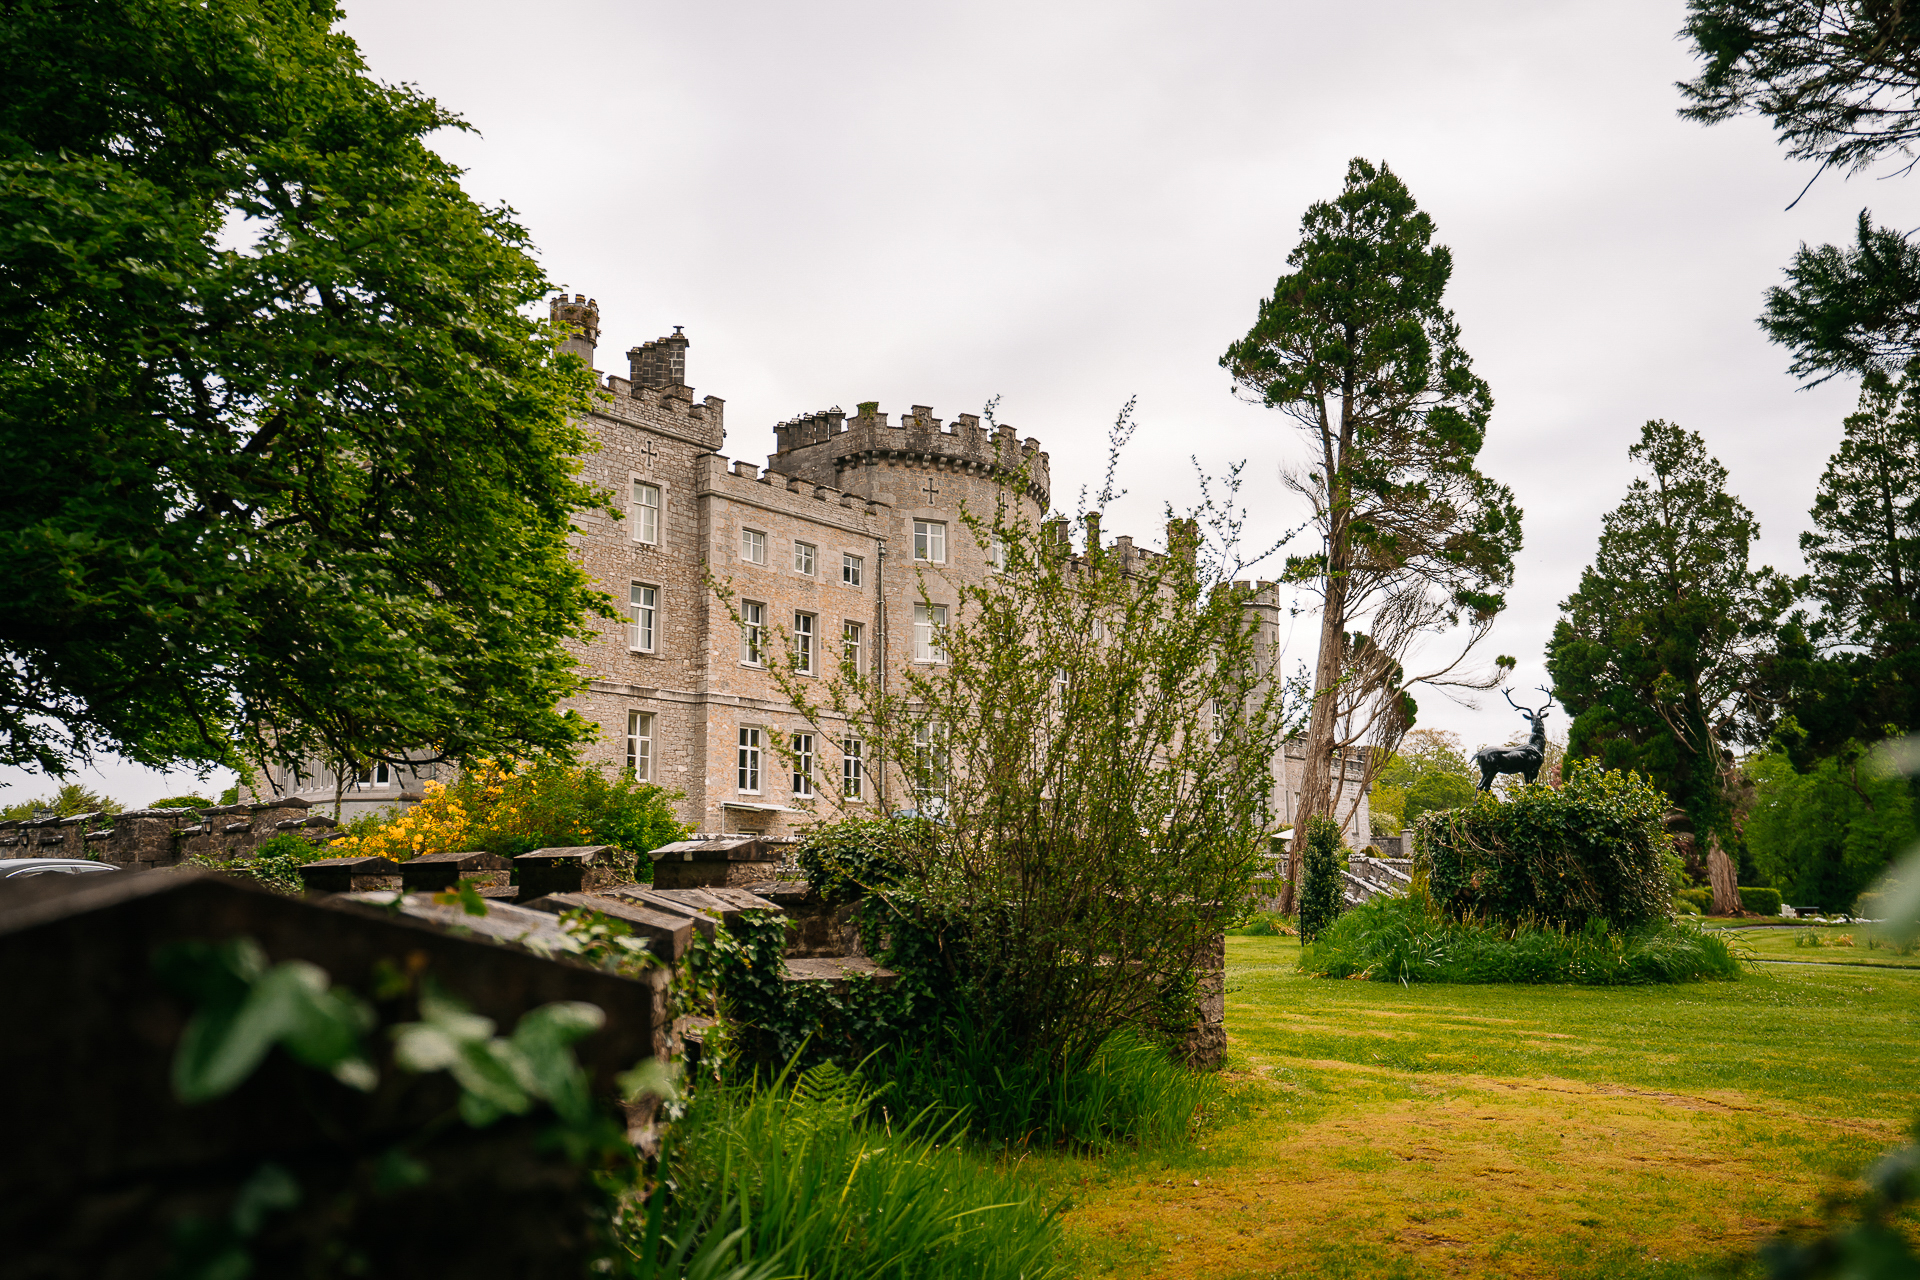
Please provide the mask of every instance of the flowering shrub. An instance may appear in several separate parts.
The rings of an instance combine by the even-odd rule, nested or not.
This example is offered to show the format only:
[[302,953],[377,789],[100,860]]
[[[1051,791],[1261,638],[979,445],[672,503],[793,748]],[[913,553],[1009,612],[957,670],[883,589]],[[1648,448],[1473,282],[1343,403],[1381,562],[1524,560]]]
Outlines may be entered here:
[[333,846],[334,855],[384,856],[397,861],[437,852],[479,850],[510,857],[545,847],[607,844],[636,856],[683,837],[690,830],[676,820],[671,805],[680,795],[637,781],[623,770],[612,777],[594,766],[477,759],[450,784],[426,781],[423,800],[404,811],[356,820]]

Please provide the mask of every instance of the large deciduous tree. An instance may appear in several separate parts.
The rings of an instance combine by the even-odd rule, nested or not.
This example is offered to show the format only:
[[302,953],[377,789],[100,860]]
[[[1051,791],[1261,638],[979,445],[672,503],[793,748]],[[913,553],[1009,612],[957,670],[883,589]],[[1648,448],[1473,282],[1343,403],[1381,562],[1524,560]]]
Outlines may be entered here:
[[571,513],[599,501],[575,476],[592,376],[575,359],[557,359],[545,321],[526,314],[548,286],[509,210],[476,205],[424,138],[459,121],[428,98],[370,80],[331,0],[21,0],[0,10],[0,453],[8,462],[8,498],[0,507],[0,761],[58,772],[106,747],[142,763],[393,758],[416,748],[455,757],[490,749],[568,750],[590,728],[554,706],[576,683],[564,646],[601,601],[566,549]]
[[[1388,758],[1413,720],[1408,688],[1421,683],[1492,684],[1459,674],[1465,657],[1503,607],[1521,537],[1520,513],[1509,491],[1475,469],[1492,409],[1491,389],[1473,371],[1454,316],[1442,303],[1453,265],[1449,249],[1433,244],[1434,226],[1387,166],[1354,159],[1341,194],[1306,210],[1299,241],[1253,328],[1221,358],[1238,386],[1291,417],[1307,439],[1312,461],[1285,482],[1310,503],[1322,545],[1318,553],[1289,558],[1285,575],[1319,596],[1321,627],[1302,783],[1290,856],[1289,892],[1298,883],[1308,817],[1333,814],[1335,762],[1365,741],[1369,764]],[[1420,637],[1465,626],[1465,644],[1431,670],[1411,675],[1404,666],[1410,649]]]
[[1662,421],[1650,421],[1628,453],[1648,473],[1631,481],[1625,500],[1604,517],[1598,548],[1576,591],[1564,601],[1546,656],[1556,698],[1575,717],[1569,733],[1568,755],[1599,757],[1610,768],[1630,768],[1648,775],[1687,816],[1716,871],[1716,900],[1733,893],[1732,871],[1722,845],[1731,838],[1727,746],[1741,728],[1742,696],[1752,683],[1754,654],[1785,603],[1786,586],[1771,570],[1750,568],[1749,553],[1760,527],[1748,508],[1727,489],[1727,472],[1708,452],[1701,436]]

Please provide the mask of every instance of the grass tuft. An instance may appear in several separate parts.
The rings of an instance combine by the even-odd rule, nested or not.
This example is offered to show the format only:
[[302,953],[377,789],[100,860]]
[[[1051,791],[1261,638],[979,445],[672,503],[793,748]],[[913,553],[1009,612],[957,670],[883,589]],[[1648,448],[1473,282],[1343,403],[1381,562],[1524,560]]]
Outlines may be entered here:
[[1738,978],[1742,966],[1724,936],[1683,924],[1664,922],[1615,931],[1596,920],[1582,930],[1540,925],[1495,926],[1446,918],[1421,896],[1379,898],[1346,912],[1301,954],[1301,971],[1316,976],[1397,982],[1498,983],[1546,983],[1612,986]]
[[794,1077],[790,1068],[768,1085],[702,1089],[676,1126],[660,1187],[644,1210],[629,1215],[627,1245],[636,1258],[663,1253],[657,1241],[717,1240],[715,1266],[777,1262],[778,1274],[818,1280],[873,1280],[910,1275],[919,1280],[1006,1280],[1060,1276],[1061,1233],[1054,1209],[1042,1208],[1038,1193],[963,1147],[956,1123],[889,1114],[858,1077],[824,1064]]
[[1161,1045],[1129,1029],[1114,1034],[1078,1069],[1061,1071],[1046,1063],[1009,1060],[996,1036],[962,1024],[950,1024],[938,1045],[901,1046],[869,1066],[873,1076],[888,1080],[888,1104],[934,1114],[954,1123],[965,1123],[972,1138],[1003,1147],[1063,1147],[1095,1153],[1123,1146],[1150,1147],[1187,1141],[1222,1104],[1223,1089],[1216,1075],[1192,1071],[1173,1061]]

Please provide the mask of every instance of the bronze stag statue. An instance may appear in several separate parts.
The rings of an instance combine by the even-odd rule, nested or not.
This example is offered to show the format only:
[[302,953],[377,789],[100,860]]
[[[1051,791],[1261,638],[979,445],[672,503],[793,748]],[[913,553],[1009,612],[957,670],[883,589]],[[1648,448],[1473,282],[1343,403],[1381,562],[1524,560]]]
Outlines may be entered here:
[[1546,742],[1545,719],[1552,702],[1551,691],[1541,687],[1540,692],[1548,693],[1548,702],[1535,711],[1514,702],[1510,694],[1503,690],[1503,694],[1512,706],[1531,720],[1531,733],[1527,745],[1483,748],[1474,754],[1472,761],[1481,770],[1482,778],[1477,790],[1489,790],[1496,775],[1519,773],[1528,785],[1535,781],[1544,762]]

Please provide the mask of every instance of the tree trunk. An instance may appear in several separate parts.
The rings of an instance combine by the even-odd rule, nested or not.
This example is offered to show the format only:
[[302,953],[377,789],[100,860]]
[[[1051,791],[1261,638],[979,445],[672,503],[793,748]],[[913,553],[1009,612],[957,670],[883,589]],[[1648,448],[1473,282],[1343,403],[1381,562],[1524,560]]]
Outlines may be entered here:
[[1740,914],[1742,909],[1737,887],[1737,872],[1729,856],[1722,848],[1717,833],[1710,833],[1708,837],[1708,869],[1712,892],[1712,915],[1729,916]]
[[1280,904],[1284,915],[1297,910],[1298,890],[1303,872],[1308,819],[1333,813],[1333,753],[1336,737],[1335,694],[1341,675],[1345,644],[1345,586],[1344,557],[1331,560],[1324,601],[1322,631],[1314,681],[1314,699],[1306,742],[1302,779],[1292,816],[1293,833],[1289,849],[1287,880]]

